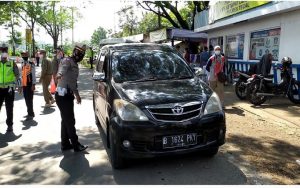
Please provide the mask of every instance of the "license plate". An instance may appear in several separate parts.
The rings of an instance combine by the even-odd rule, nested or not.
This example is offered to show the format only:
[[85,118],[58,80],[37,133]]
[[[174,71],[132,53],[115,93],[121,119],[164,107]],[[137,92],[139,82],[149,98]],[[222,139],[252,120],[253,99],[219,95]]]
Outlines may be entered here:
[[179,135],[169,136],[163,137],[162,141],[163,147],[163,149],[170,148],[178,147],[182,147],[192,145],[196,145],[197,143],[197,133],[189,133],[191,134],[187,134]]

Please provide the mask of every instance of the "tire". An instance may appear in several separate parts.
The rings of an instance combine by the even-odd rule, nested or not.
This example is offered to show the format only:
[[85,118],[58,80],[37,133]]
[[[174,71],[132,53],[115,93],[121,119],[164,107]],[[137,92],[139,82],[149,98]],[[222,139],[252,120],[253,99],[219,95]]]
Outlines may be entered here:
[[246,91],[246,87],[241,85],[243,84],[243,81],[239,80],[238,80],[235,86],[235,92],[237,97],[241,100],[245,100],[247,97]]
[[203,151],[203,155],[206,157],[213,157],[218,153],[219,147],[218,145],[217,147],[213,147],[205,150]]
[[95,106],[94,95],[93,98],[93,107],[94,111],[95,123],[97,126],[98,128],[100,126],[100,122],[96,114]]
[[121,152],[120,144],[117,140],[115,135],[111,132],[113,131],[109,131],[110,149],[110,154],[111,164],[114,169],[121,169],[125,168],[125,161],[123,157],[121,156],[122,150]]
[[263,86],[261,90],[257,89],[259,88],[259,83],[253,83],[249,85],[247,89],[247,97],[250,103],[251,103],[256,106],[263,104],[265,101],[266,103],[267,97],[265,96],[257,96],[256,94],[258,91],[262,92],[266,91],[265,90]]
[[[294,103],[296,104],[300,104],[300,96],[299,92],[300,88],[300,83],[296,82],[298,83],[293,83],[289,91],[288,96],[289,100]],[[298,93],[298,98],[295,98],[295,94],[297,95]]]

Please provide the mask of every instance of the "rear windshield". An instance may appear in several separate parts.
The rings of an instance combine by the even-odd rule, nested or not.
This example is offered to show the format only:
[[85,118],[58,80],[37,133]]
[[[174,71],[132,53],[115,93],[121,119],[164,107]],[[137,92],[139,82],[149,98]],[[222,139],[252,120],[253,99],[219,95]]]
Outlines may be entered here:
[[114,52],[112,55],[112,75],[115,82],[119,82],[151,80],[177,79],[188,78],[192,78],[193,74],[188,67],[184,60],[174,53],[169,51],[165,52],[160,50],[143,51],[139,50],[139,51]]

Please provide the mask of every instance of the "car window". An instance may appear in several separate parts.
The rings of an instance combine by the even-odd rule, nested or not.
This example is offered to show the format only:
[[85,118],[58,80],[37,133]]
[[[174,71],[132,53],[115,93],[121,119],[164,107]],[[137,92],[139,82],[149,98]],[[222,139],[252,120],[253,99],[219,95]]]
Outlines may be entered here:
[[188,66],[179,55],[170,51],[152,50],[151,51],[141,50],[135,51],[134,50],[125,52],[121,51],[112,53],[112,75],[115,82],[121,82],[142,80],[151,79],[163,80],[164,79],[174,79],[188,77],[194,77]]

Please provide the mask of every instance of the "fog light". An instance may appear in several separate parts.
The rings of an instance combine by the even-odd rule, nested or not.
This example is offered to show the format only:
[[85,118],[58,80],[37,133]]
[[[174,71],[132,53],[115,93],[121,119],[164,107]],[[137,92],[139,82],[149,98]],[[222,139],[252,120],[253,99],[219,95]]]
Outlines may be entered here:
[[125,148],[129,148],[131,144],[130,145],[130,141],[126,140],[123,141],[123,145]]

